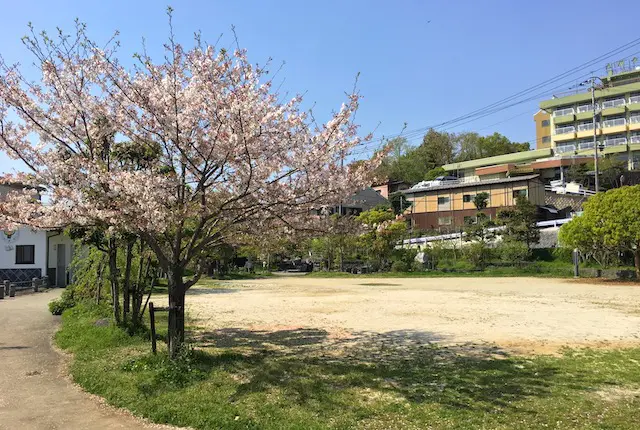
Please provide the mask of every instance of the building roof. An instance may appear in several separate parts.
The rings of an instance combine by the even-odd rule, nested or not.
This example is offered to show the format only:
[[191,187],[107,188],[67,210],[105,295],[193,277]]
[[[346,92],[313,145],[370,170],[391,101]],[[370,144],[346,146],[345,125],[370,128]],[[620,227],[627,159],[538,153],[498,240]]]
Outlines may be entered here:
[[389,203],[387,199],[380,195],[377,191],[370,187],[368,187],[359,191],[353,195],[349,197],[342,202],[342,206],[346,207],[355,208],[360,208],[364,211],[369,210],[379,205],[385,204]]
[[402,190],[401,192],[405,194],[410,194],[457,188],[473,188],[481,186],[499,184],[517,182],[527,181],[538,178],[541,175],[535,174],[527,175],[504,178],[491,179],[471,182],[466,182],[450,181],[453,183],[422,188]]
[[548,157],[552,156],[552,152],[551,148],[543,148],[545,149],[540,149],[513,153],[490,157],[483,158],[456,163],[452,163],[441,166],[447,171],[453,171],[457,170],[481,167],[492,165],[531,161],[540,158]]
[[[539,105],[541,109],[546,110],[575,103],[584,102],[591,102],[591,92],[579,92],[581,93],[555,98],[550,100],[542,101]],[[640,91],[640,82],[636,82],[624,85],[618,85],[601,89],[597,89],[595,92],[595,98],[598,99],[624,94],[626,93]]]

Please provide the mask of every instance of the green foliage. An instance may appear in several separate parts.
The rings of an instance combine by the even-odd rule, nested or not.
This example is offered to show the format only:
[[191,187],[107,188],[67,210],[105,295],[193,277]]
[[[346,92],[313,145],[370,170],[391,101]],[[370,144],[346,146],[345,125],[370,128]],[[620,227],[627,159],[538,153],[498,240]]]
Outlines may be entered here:
[[489,241],[495,238],[495,232],[491,231],[491,228],[495,227],[495,223],[485,214],[481,212],[477,212],[475,222],[467,224],[464,230],[465,235],[464,238],[465,241],[471,241],[480,242],[484,244]]
[[477,210],[480,211],[486,209],[488,205],[489,199],[489,194],[486,192],[480,192],[474,196],[473,201],[472,201]]
[[396,192],[389,195],[388,199],[392,207],[394,214],[401,215],[406,209],[410,208],[412,204],[409,202],[404,194],[400,192]]
[[462,249],[464,258],[471,264],[476,268],[483,269],[490,260],[490,251],[485,244],[481,241],[478,242],[474,242],[469,244]]
[[424,179],[424,180],[429,181],[433,180],[440,176],[444,176],[447,175],[447,171],[443,168],[441,167],[437,167],[435,168],[430,170],[425,174]]
[[48,307],[49,311],[54,315],[61,315],[64,311],[73,307],[77,304],[73,294],[73,291],[69,286],[61,295],[60,299],[55,299],[48,303]]
[[530,150],[529,143],[520,143],[512,142],[506,137],[498,133],[487,136],[481,136],[477,133],[462,133],[457,135],[455,140],[459,149],[455,161],[459,162],[482,158],[495,156]]
[[622,252],[634,253],[636,257],[636,270],[640,272],[640,185],[623,187],[598,194],[590,198],[584,205],[583,214],[561,227],[559,234],[559,242],[566,247],[579,249],[584,258],[590,258],[603,266],[607,266],[617,262],[617,256]]
[[361,214],[357,216],[357,221],[363,224],[370,226],[376,226],[386,221],[389,221],[395,219],[395,216],[393,212],[390,208],[377,208],[362,212]]
[[393,261],[393,262],[391,266],[391,271],[394,272],[408,272],[411,266],[404,261],[401,260]]
[[530,250],[525,243],[510,240],[499,242],[496,251],[502,261],[517,264],[530,258]]
[[526,198],[522,196],[518,196],[516,200],[516,204],[514,208],[500,211],[498,214],[498,224],[504,226],[504,230],[501,233],[504,241],[509,242],[519,242],[525,244],[528,250],[540,240],[540,231],[536,228],[537,216],[537,207]]

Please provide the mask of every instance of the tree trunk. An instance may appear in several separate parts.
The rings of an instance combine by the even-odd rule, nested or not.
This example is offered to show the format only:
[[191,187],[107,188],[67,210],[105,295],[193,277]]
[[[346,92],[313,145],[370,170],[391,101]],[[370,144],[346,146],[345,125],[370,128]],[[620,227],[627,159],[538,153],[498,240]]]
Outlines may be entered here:
[[98,266],[97,288],[96,289],[96,304],[100,305],[101,296],[102,282],[102,278],[104,267],[102,256]]
[[168,343],[169,355],[172,359],[176,358],[183,345],[185,337],[184,323],[185,323],[185,291],[182,273],[182,269],[169,269],[168,274],[169,302],[168,336]]
[[117,243],[115,238],[111,238],[109,241],[109,269],[110,273],[109,275],[111,286],[111,292],[113,304],[113,315],[117,324],[120,324],[121,320],[120,313],[119,290],[118,279],[117,256]]
[[130,311],[131,283],[131,270],[133,254],[134,240],[128,240],[126,250],[126,261],[124,278],[123,293],[123,319],[126,323]]

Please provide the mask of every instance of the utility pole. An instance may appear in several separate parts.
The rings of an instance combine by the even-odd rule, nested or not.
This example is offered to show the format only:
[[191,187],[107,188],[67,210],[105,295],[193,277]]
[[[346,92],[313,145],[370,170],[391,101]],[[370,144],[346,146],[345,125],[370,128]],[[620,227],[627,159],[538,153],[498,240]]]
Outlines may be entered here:
[[595,96],[596,84],[596,80],[600,80],[604,84],[599,77],[593,76],[588,80],[581,83],[582,87],[583,86],[590,83],[590,87],[592,99],[592,107],[593,117],[592,121],[593,127],[593,135],[594,157],[595,181],[595,193],[599,192],[599,174],[598,153],[597,130],[597,110]]
[[591,79],[591,87],[592,103],[593,117],[592,121],[593,127],[593,135],[594,157],[595,181],[595,192],[598,193],[599,191],[599,177],[598,154],[597,131],[597,120],[596,113],[597,113],[595,97],[595,77]]

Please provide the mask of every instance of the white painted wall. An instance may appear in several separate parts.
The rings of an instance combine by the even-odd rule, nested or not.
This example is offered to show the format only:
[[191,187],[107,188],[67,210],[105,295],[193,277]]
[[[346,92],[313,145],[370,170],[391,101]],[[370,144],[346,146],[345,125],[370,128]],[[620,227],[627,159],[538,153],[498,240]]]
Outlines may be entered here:
[[[29,269],[40,268],[42,272],[42,276],[46,274],[46,231],[39,230],[35,231],[29,228],[20,228],[17,233],[18,235],[15,240],[8,240],[4,232],[0,232],[0,269],[10,269],[14,268]],[[16,245],[34,245],[34,264],[16,264]]]

